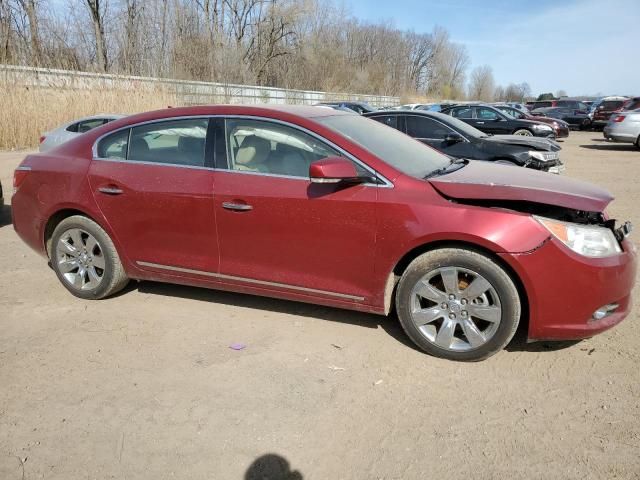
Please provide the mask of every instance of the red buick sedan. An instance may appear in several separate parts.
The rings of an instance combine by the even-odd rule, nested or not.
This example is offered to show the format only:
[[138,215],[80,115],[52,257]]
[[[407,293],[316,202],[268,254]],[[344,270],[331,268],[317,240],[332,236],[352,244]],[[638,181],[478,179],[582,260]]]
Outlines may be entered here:
[[394,306],[406,334],[422,349],[430,354],[456,360],[482,360],[506,346],[521,323],[531,339],[575,339],[592,336],[620,322],[629,313],[636,269],[635,248],[627,238],[631,225],[617,225],[604,211],[612,198],[608,192],[589,184],[523,168],[452,159],[391,128],[357,115],[318,107],[205,106],[162,110],[124,118],[91,131],[49,152],[27,156],[15,172],[12,208],[15,230],[26,243],[49,260],[61,283],[73,294],[84,299],[100,299],[116,293],[131,279],[170,282],[296,300],[386,315]]

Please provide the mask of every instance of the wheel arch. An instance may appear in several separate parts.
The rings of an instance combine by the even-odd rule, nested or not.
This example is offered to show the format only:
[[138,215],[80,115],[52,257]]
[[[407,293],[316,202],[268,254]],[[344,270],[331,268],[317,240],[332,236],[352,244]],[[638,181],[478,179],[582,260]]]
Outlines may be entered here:
[[103,229],[108,232],[102,222],[94,216],[84,211],[74,207],[70,207],[66,208],[61,208],[50,215],[47,220],[43,232],[43,242],[47,256],[50,256],[52,237],[56,227],[65,219],[76,215],[83,216],[98,224]]
[[528,332],[529,314],[529,298],[523,281],[514,268],[492,250],[486,247],[470,241],[462,240],[437,240],[418,245],[407,252],[398,260],[389,274],[386,284],[384,293],[385,313],[388,315],[393,307],[398,283],[402,275],[412,261],[419,256],[427,252],[442,248],[460,248],[470,250],[488,257],[503,269],[515,284],[521,304],[521,317],[518,331],[523,331]]

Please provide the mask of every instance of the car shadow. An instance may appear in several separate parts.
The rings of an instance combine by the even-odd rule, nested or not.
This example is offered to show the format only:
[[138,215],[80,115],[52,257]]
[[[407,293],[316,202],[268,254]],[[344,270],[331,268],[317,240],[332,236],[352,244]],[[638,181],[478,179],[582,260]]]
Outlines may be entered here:
[[12,223],[11,206],[9,205],[4,205],[0,210],[0,228],[11,225]]
[[294,315],[323,320],[354,325],[367,328],[381,328],[390,336],[402,344],[415,350],[420,351],[405,334],[394,312],[388,316],[372,314],[293,301],[211,289],[147,281],[131,282],[120,294],[125,294],[136,289],[141,293],[166,296],[226,305],[264,311]]
[[631,143],[611,142],[603,138],[592,138],[591,141],[597,143],[593,144],[588,144],[580,145],[580,147],[588,149],[606,151],[638,151],[638,149],[635,145]]
[[[299,316],[353,325],[366,328],[381,328],[391,337],[402,344],[418,352],[423,353],[408,337],[402,328],[394,310],[389,316],[378,315],[293,301],[204,288],[148,281],[132,282],[122,291],[115,296],[123,295],[135,290],[145,294],[167,296],[211,303],[219,303],[225,305]],[[575,345],[580,341],[527,342],[527,323],[523,322],[519,327],[513,339],[504,349],[509,352],[541,352],[561,350]]]
[[525,328],[519,328],[516,334],[511,341],[505,348],[509,352],[542,352],[562,350],[573,346],[581,342],[581,340],[557,341],[549,341],[527,342],[527,333]]

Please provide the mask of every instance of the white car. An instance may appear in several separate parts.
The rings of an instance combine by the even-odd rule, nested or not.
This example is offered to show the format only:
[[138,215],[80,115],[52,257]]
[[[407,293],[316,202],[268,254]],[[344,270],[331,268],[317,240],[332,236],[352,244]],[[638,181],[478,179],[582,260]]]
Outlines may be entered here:
[[43,133],[40,138],[39,151],[44,152],[49,150],[67,141],[92,129],[121,118],[125,117],[125,115],[117,114],[97,114],[99,115],[90,116],[74,120],[48,132]]
[[616,142],[634,143],[640,149],[640,109],[629,111],[624,111],[612,114],[603,131],[604,137],[608,140]]

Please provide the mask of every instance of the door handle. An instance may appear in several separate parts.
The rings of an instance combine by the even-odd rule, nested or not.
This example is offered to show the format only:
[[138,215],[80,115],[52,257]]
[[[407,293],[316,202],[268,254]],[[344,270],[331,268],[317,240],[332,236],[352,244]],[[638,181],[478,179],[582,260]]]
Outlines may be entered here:
[[236,211],[249,211],[253,209],[252,205],[238,203],[228,202],[223,202],[222,205],[224,209]]
[[98,191],[105,194],[110,195],[119,195],[123,193],[123,190],[115,186],[104,186],[98,188]]
[[486,122],[482,121],[479,121],[475,123],[479,124],[483,124]]

